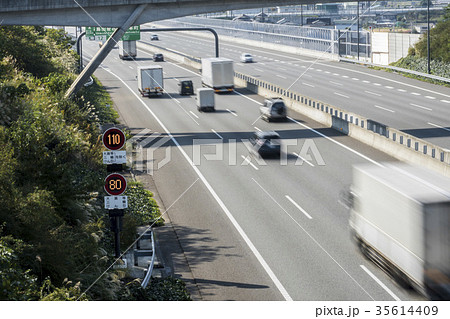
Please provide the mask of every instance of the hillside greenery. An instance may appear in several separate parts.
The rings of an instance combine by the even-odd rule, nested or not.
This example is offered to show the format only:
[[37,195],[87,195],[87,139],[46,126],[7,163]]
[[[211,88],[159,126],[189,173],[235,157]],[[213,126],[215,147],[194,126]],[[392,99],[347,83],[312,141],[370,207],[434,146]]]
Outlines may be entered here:
[[[102,149],[99,124],[117,122],[117,117],[108,94],[97,80],[91,86],[84,88],[71,100],[64,99],[64,93],[76,77],[77,54],[71,49],[73,42],[62,30],[36,27],[2,26],[0,30],[0,150],[0,220],[0,300],[117,300],[124,296],[121,278],[127,275],[113,270],[101,276],[113,261],[113,236],[109,229],[109,220],[103,208],[103,180],[107,174],[102,162]],[[149,194],[143,194],[154,214],[145,221],[155,220],[159,211],[156,204]],[[133,226],[140,224],[143,212],[136,212]],[[86,294],[86,289],[100,277]],[[129,295],[126,300],[134,300]]]

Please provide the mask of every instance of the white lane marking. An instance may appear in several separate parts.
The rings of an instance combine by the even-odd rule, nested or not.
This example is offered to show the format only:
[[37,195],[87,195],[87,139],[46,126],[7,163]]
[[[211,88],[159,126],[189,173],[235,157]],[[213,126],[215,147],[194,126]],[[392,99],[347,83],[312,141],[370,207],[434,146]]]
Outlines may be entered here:
[[133,69],[133,67],[131,66],[128,67],[131,69]]
[[254,127],[257,131],[261,132],[262,130],[255,126]]
[[259,168],[254,165],[249,158],[249,156],[245,157],[242,155],[241,156],[244,160],[244,161],[252,166],[255,170],[259,170]]
[[177,147],[187,161],[205,185],[211,194],[222,209],[233,225],[262,266],[286,301],[293,301],[292,297],[289,294],[270,267],[249,238],[220,198],[198,168],[197,168],[178,142],[150,108],[137,94],[133,89],[125,83],[122,79],[112,72],[108,70],[106,70],[121,81],[143,105],[156,120]]
[[393,89],[393,87],[391,86],[385,86],[385,88],[389,89]]
[[333,73],[333,75],[338,76],[340,75],[337,73]]
[[301,207],[289,196],[287,195],[284,196],[298,209],[307,217],[310,219],[312,219],[312,217]]
[[276,76],[281,78],[284,79],[288,79],[285,77],[277,74]]
[[277,204],[292,221],[311,239],[329,258],[345,273],[348,277],[354,281],[356,285],[360,287],[362,291],[364,291],[372,300],[376,300],[357,282],[341,265],[315,238],[303,227],[300,224],[297,220],[292,217],[292,215],[287,212],[275,199],[269,192],[265,189],[253,178],[252,179],[267,195],[273,202]]
[[259,72],[264,72],[264,70],[260,69],[255,67],[254,69]]
[[422,106],[412,103],[410,103],[410,105],[416,107],[430,111],[432,111],[432,109],[427,107]]
[[180,104],[182,103],[178,100],[174,98],[173,99],[176,103]]
[[442,129],[450,132],[450,129],[444,127],[439,125],[428,122],[428,124],[438,128],[441,128]]
[[279,67],[278,69],[284,71],[288,71],[284,68]]
[[235,112],[230,110],[227,108],[226,110],[232,114],[233,115],[237,117],[238,116]]
[[339,142],[320,132],[304,124],[299,122],[291,117],[287,117],[288,119],[297,124],[303,127],[308,129],[322,137],[336,144],[353,153],[370,162],[380,167],[384,167],[384,166],[376,161],[349,147]]
[[240,63],[235,63],[240,66],[244,66],[244,64]]
[[402,89],[397,89],[397,91],[402,92],[408,92],[406,90]]
[[395,111],[389,109],[376,105],[374,105],[374,107],[387,111],[393,113],[395,113]]
[[297,64],[295,64],[293,65],[298,67],[300,65]]
[[309,165],[313,167],[316,166],[305,159],[297,153],[293,152],[293,154],[305,162]]
[[346,75],[342,75],[343,78],[348,78],[350,77]]
[[334,92],[334,94],[345,98],[349,98],[349,96],[343,94],[337,93],[339,92]]
[[217,135],[220,139],[222,139],[224,138],[213,129],[210,130]]
[[361,268],[373,279],[389,294],[397,301],[401,301],[402,300],[398,297],[385,285],[371,272],[363,265],[360,265]]
[[315,87],[316,86],[303,82],[302,83],[303,85],[311,87]]
[[343,84],[332,81],[328,81],[331,83],[339,86],[343,86]]
[[234,93],[239,95],[247,99],[256,103],[260,105],[263,105],[263,103],[261,103],[243,94],[236,91],[233,91]]
[[189,111],[192,115],[198,119],[199,119],[199,118],[196,114],[191,111]]
[[373,85],[377,86],[381,86],[381,84],[377,83],[373,83]]
[[361,81],[364,83],[370,83],[370,81],[366,80]]
[[450,101],[446,100],[439,100],[442,102],[446,103],[450,103]]
[[415,92],[411,92],[412,95],[420,96],[422,94]]
[[430,96],[429,96],[425,96],[425,98],[432,99],[433,100],[437,98]]
[[377,96],[383,96],[380,94],[369,91],[363,91],[366,93]]
[[352,78],[352,80],[360,81],[359,80],[358,78]]
[[325,74],[330,74],[332,72],[327,71],[324,71]]
[[259,62],[259,64],[263,65],[267,65],[265,63],[261,62]]

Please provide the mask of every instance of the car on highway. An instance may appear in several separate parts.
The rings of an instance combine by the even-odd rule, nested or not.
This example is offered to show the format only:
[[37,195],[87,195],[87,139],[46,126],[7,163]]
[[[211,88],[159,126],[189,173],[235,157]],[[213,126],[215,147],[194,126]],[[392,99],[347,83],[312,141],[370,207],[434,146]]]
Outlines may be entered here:
[[252,146],[252,151],[255,155],[263,157],[280,157],[281,153],[281,144],[280,135],[274,131],[256,131],[250,139],[250,142]]
[[253,61],[253,56],[249,53],[242,53],[240,57],[240,61],[244,63],[252,63]]
[[285,121],[287,118],[287,110],[286,106],[284,102],[281,98],[269,98],[271,99],[266,99],[263,104],[260,108],[260,113],[262,118],[267,121],[269,122],[273,120]]
[[164,57],[163,54],[159,53],[155,53],[153,56],[153,61],[156,62],[160,61],[160,62],[164,61]]
[[158,35],[154,34],[151,36],[151,40],[154,41],[155,40],[159,40],[159,39]]
[[190,80],[183,80],[185,81],[181,81],[178,83],[179,89],[179,94],[182,95],[193,95],[194,93],[193,82]]

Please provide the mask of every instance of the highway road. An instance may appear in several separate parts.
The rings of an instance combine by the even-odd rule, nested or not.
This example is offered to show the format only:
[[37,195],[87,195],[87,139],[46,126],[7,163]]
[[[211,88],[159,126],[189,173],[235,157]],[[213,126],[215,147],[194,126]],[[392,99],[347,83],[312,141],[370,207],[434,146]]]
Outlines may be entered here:
[[[163,97],[143,98],[137,92],[136,66],[156,63],[150,59],[151,55],[140,50],[136,61],[121,61],[115,48],[95,73],[109,91],[122,120],[135,132],[145,128],[161,134],[160,138],[168,141],[160,147],[152,147],[152,142],[146,147],[154,151],[153,164],[162,163],[168,149],[170,161],[153,171],[153,178],[176,231],[203,300],[425,300],[417,293],[401,289],[373,264],[362,257],[350,239],[347,209],[339,203],[340,193],[350,185],[352,164],[376,162],[395,160],[388,156],[295,113],[290,113],[291,121],[282,123],[267,123],[259,119],[259,108],[262,98],[239,88],[235,93],[215,96],[217,112],[198,113],[194,97],[177,95],[178,81],[191,78],[196,88],[201,86],[199,74],[171,61],[157,63],[164,67],[164,81],[166,93]],[[261,162],[249,155],[245,140],[256,130],[274,130],[280,134],[285,145],[289,144],[286,164],[274,159]],[[97,43],[84,41],[85,57],[93,56],[98,48]],[[210,143],[200,146],[200,163],[194,164],[194,143]],[[206,161],[205,155],[215,154],[215,148],[223,150],[223,157]]]
[[[362,66],[316,59],[307,57],[240,44],[236,44],[220,40],[220,56],[230,58],[235,61],[235,70],[287,88],[292,86],[292,90],[398,129],[417,137],[422,138],[442,147],[450,149],[450,88],[431,84],[389,73],[382,71],[372,70]],[[197,57],[214,57],[214,40],[179,32],[159,32],[159,41],[149,41],[150,33],[142,33],[142,40],[153,44],[172,49]],[[240,63],[239,56],[245,52],[252,54],[255,59],[255,63]],[[162,22],[157,22],[158,27]]]

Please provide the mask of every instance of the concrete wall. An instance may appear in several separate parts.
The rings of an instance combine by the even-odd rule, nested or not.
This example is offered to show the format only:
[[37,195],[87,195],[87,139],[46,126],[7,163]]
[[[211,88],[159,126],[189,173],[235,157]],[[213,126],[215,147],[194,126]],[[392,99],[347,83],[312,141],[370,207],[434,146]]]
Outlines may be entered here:
[[372,32],[372,63],[383,65],[387,65],[398,60],[403,57],[406,57],[408,53],[408,49],[414,45],[420,38],[420,34],[389,33],[387,32]]

